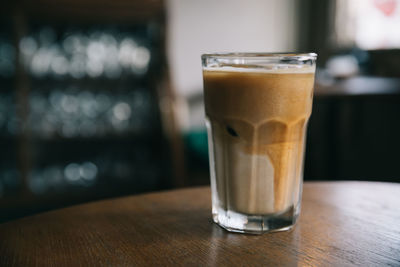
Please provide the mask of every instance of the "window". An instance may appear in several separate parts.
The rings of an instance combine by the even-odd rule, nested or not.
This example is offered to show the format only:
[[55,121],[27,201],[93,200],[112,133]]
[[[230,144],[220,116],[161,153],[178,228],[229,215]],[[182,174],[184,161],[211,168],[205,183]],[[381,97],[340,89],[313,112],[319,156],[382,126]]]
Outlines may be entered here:
[[362,49],[369,50],[387,49],[400,48],[400,0],[337,0],[336,17],[335,27],[337,43],[339,47],[343,47],[356,46]]

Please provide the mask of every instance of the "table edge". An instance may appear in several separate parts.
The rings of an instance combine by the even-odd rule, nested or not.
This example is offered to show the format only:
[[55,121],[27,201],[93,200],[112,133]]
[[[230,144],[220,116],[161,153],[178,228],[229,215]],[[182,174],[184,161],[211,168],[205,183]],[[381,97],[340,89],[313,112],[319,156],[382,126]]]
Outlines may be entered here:
[[[19,221],[28,219],[32,217],[39,216],[49,213],[56,212],[77,207],[105,202],[110,202],[127,198],[139,198],[147,196],[148,197],[152,195],[161,195],[168,194],[172,192],[188,191],[195,190],[201,190],[208,189],[211,187],[208,185],[204,186],[199,186],[179,188],[148,192],[138,194],[121,196],[117,197],[108,198],[86,202],[84,203],[76,204],[57,209],[50,210],[19,218],[12,220],[6,222],[0,223],[0,228],[9,224],[16,223]],[[335,186],[339,186],[343,184],[347,184],[380,185],[392,185],[400,187],[400,183],[391,182],[369,181],[346,180],[334,181],[315,181],[305,181],[302,186],[312,186],[324,184],[325,185]]]

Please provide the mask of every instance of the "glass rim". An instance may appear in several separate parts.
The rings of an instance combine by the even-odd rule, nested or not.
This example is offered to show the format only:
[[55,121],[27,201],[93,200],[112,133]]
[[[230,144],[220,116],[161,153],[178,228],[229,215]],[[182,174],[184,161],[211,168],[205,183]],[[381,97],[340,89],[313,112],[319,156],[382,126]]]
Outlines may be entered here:
[[311,59],[315,60],[317,58],[317,54],[313,52],[302,53],[286,52],[230,52],[228,53],[206,53],[201,55],[202,60],[203,59],[209,58],[232,59],[238,58],[261,59],[280,59],[284,58],[295,59]]

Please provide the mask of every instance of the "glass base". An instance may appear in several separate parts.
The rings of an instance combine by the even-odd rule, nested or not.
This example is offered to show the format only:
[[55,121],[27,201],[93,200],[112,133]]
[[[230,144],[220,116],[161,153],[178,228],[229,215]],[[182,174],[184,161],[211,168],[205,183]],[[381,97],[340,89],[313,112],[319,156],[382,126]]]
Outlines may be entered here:
[[272,232],[287,231],[293,228],[297,220],[299,213],[297,208],[291,207],[286,211],[278,214],[260,215],[254,215],[244,214],[236,212],[229,210],[227,211],[219,208],[214,210],[213,215],[213,221],[228,231],[233,232],[252,234],[262,234],[268,232]]

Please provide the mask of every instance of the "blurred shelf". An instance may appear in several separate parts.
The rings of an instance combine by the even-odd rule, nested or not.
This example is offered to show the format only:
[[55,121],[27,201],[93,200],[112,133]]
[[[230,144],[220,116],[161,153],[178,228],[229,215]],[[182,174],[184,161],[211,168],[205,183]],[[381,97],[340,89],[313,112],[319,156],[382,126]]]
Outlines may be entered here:
[[135,0],[116,0],[112,1],[102,0],[60,0],[56,1],[48,0],[22,0],[15,3],[12,1],[6,1],[2,14],[9,15],[6,11],[13,10],[23,10],[26,15],[30,18],[40,21],[66,22],[71,21],[88,24],[101,22],[120,23],[132,23],[130,24],[145,22],[163,15],[164,1],[160,0],[149,0],[145,1]]
[[86,146],[111,145],[121,145],[123,146],[129,144],[133,145],[156,144],[163,142],[163,137],[161,134],[149,133],[150,134],[131,135],[99,137],[87,137],[59,138],[45,138],[31,137],[30,141],[36,146],[49,146],[55,149],[59,146],[63,147],[67,150],[77,147],[82,149]]
[[361,96],[365,97],[374,96],[400,96],[400,78],[386,78],[382,77],[362,76],[358,76],[333,82],[332,84],[326,85],[316,82],[315,93],[315,97],[346,97]]
[[[123,143],[121,144],[130,143],[139,143],[147,141],[153,142],[156,140],[162,139],[161,129],[157,129],[160,131],[153,130],[145,132],[132,134],[133,133],[115,134],[110,134],[103,136],[79,137],[72,137],[68,138],[64,137],[59,137],[57,136],[48,138],[35,135],[29,135],[30,142],[44,144],[54,145],[59,144],[66,145],[74,143],[81,145],[87,144],[108,143]],[[17,134],[15,135],[0,135],[0,143],[6,145],[14,145],[14,141],[16,144],[21,136],[22,135]]]
[[14,86],[15,88],[15,78],[9,77],[1,77],[0,75],[0,84],[2,85],[0,89],[0,94],[3,93],[7,93],[11,91],[15,91]]
[[17,135],[0,135],[0,143],[4,144],[4,145],[16,143],[18,141],[18,137],[20,136]]
[[38,90],[43,91],[51,91],[55,89],[64,89],[73,86],[78,86],[83,90],[93,91],[116,92],[128,92],[138,90],[151,90],[146,88],[154,82],[154,81],[146,77],[134,77],[130,76],[113,79],[101,77],[97,78],[87,78],[77,79],[68,77],[62,78],[52,78],[54,77],[38,78],[30,75],[30,80],[32,91]]
[[131,84],[135,85],[137,83],[144,83],[148,78],[145,74],[140,76],[128,75],[122,75],[116,78],[107,78],[102,75],[98,77],[91,78],[91,77],[78,78],[68,77],[60,77],[48,76],[41,78],[30,75],[28,76],[33,84],[40,83],[48,83],[52,84],[61,83],[69,83],[92,84],[104,84],[111,85],[116,83],[121,84]]
[[[15,144],[13,166],[2,159],[0,173],[0,221],[23,216],[51,209],[98,199],[170,188],[178,184],[173,177],[171,163],[179,160],[176,143],[165,131],[173,131],[174,125],[165,129],[162,123],[164,114],[160,106],[160,98],[172,95],[168,81],[165,45],[166,12],[163,0],[140,1],[136,0],[97,1],[91,0],[61,0],[56,2],[49,0],[26,0],[16,1],[6,0],[0,11],[0,21],[9,23],[0,26],[9,31],[16,54],[14,79],[6,82],[0,77],[1,86],[8,86],[3,103],[9,103],[0,114],[12,119],[12,123],[1,124],[5,131],[15,134],[10,138],[0,136],[0,146],[5,143],[3,156],[11,156],[6,150]],[[17,111],[13,117],[6,112],[14,107]],[[15,96],[9,97],[15,90]]]

